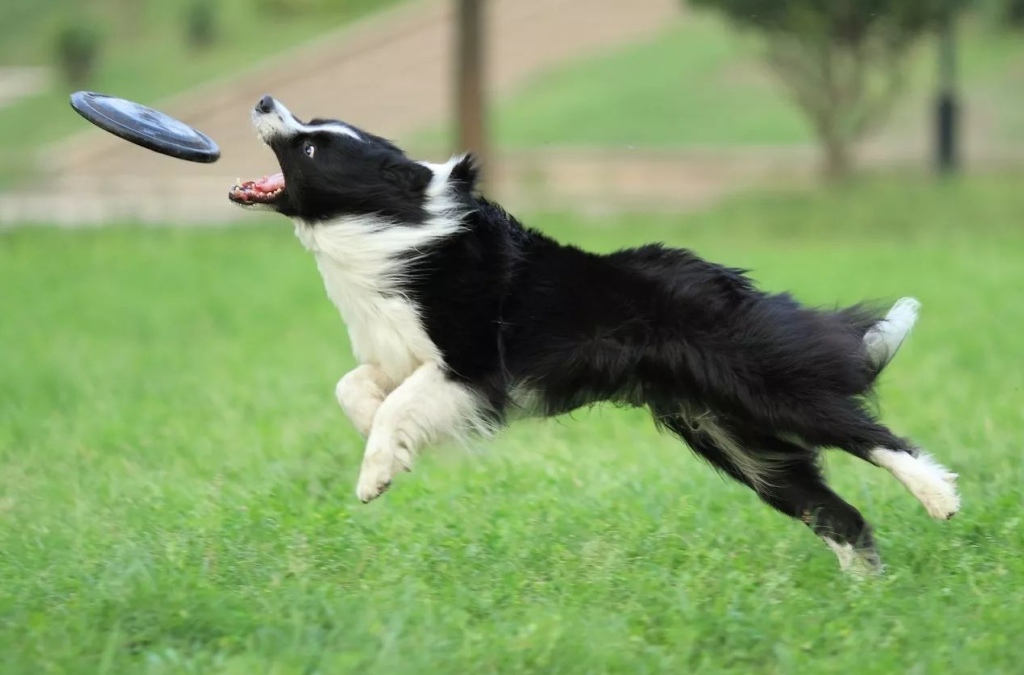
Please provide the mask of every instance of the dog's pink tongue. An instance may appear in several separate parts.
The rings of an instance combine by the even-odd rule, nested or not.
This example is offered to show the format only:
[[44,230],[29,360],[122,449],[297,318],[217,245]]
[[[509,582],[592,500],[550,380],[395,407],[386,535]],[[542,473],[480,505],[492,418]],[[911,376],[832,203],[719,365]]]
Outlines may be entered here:
[[285,181],[283,173],[278,173],[271,176],[265,176],[260,180],[255,182],[255,187],[262,192],[274,192],[274,191],[285,188]]

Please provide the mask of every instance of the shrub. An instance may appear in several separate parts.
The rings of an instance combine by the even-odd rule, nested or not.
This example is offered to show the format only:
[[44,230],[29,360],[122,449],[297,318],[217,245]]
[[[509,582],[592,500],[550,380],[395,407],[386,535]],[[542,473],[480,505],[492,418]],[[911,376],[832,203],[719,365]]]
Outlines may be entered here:
[[215,42],[218,30],[217,23],[217,6],[215,0],[193,0],[186,9],[185,22],[186,43],[195,48],[205,49]]
[[813,127],[823,151],[825,173],[833,178],[849,171],[851,146],[883,121],[903,85],[907,54],[916,41],[962,8],[968,0],[770,0],[691,0],[692,4],[721,12],[737,25],[758,31],[766,38],[768,62]]
[[66,81],[73,86],[81,86],[91,79],[99,59],[101,40],[100,31],[91,23],[79,20],[66,23],[58,29],[54,45],[56,65]]
[[1024,29],[1024,0],[1005,0],[1004,16],[1007,23],[1011,27],[1018,30]]

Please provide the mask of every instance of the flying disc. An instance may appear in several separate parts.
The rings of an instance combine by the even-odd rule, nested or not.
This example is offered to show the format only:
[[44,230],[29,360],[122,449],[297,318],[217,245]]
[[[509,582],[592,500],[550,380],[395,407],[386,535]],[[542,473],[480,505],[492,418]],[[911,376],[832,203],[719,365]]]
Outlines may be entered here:
[[71,107],[87,120],[104,130],[126,140],[159,153],[189,161],[207,163],[215,162],[220,156],[220,150],[216,143],[204,134],[182,122],[154,109],[124,99],[93,92],[79,91],[70,96]]

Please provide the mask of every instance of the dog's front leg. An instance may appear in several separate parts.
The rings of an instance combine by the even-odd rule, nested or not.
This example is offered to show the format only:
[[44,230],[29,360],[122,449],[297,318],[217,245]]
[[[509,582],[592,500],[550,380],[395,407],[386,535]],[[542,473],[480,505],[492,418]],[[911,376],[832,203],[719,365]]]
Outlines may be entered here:
[[387,396],[374,417],[366,449],[356,492],[360,501],[367,502],[379,496],[390,484],[394,474],[401,470],[410,470],[415,457],[426,445],[455,436],[480,426],[481,408],[478,396],[469,388],[448,378],[441,366],[432,362],[422,365]]
[[335,392],[338,403],[355,427],[364,438],[369,435],[374,418],[386,397],[395,388],[395,383],[382,370],[371,364],[364,364],[351,371],[341,378],[337,384]]

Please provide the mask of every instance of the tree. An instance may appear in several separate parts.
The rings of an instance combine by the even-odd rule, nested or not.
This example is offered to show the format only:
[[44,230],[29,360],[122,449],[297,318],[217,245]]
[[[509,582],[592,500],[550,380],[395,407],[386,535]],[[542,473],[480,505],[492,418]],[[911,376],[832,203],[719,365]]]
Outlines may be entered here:
[[69,19],[59,27],[55,37],[54,46],[56,64],[68,84],[77,87],[82,86],[90,80],[94,72],[99,56],[102,38],[100,32],[92,22],[81,18]]
[[1016,30],[1024,29],[1024,0],[1006,0],[1002,9],[1002,17],[1008,26]]
[[217,3],[213,0],[192,0],[185,10],[184,24],[186,41],[190,47],[200,50],[207,49],[215,42],[218,36],[218,24]]
[[968,0],[689,0],[694,6],[710,8],[720,12],[739,25],[762,33],[766,38],[768,62],[811,124],[822,148],[825,174],[834,178],[846,174],[851,166],[851,147],[884,120],[903,85],[908,52],[917,40],[938,25],[944,17],[961,9]]
[[487,167],[487,157],[485,113],[485,39],[484,0],[460,0],[456,3],[455,68],[455,81],[458,137],[456,152],[473,151],[478,163]]

